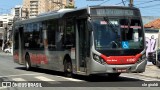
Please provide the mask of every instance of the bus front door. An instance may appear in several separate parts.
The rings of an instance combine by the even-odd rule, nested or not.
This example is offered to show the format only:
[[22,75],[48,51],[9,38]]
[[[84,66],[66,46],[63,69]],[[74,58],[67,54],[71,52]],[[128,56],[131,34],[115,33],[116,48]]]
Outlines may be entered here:
[[86,20],[80,19],[82,20],[77,20],[77,29],[79,29],[75,31],[77,32],[76,39],[77,37],[76,43],[76,47],[77,53],[76,51],[77,55],[76,53],[77,61],[78,71],[86,73]]

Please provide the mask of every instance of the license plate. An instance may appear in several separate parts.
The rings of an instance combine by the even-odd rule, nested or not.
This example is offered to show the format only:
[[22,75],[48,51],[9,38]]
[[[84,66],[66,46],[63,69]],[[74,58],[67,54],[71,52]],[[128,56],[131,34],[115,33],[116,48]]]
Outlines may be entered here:
[[127,69],[125,68],[117,68],[117,72],[124,73],[122,72],[127,72]]

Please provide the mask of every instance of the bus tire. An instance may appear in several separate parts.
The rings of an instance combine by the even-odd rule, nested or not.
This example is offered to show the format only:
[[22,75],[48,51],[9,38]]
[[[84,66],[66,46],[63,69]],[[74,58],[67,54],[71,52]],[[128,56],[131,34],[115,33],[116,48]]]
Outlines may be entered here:
[[111,78],[118,78],[121,73],[108,73],[108,77]]
[[31,68],[30,57],[31,56],[27,55],[25,57],[25,67],[27,71],[30,70],[31,70]]
[[64,74],[65,76],[70,78],[73,77],[72,68],[72,64],[70,60],[65,60],[64,63]]

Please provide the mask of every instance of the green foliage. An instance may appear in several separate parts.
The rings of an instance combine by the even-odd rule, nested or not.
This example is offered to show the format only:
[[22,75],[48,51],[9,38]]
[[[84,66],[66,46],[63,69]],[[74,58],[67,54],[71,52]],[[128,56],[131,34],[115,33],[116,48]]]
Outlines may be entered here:
[[64,7],[67,8],[75,8],[74,5],[70,6],[70,5]]

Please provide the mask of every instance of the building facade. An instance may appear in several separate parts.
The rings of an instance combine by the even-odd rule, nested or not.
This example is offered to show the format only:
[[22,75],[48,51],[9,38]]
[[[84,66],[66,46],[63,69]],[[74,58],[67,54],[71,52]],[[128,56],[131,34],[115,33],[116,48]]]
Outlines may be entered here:
[[11,38],[10,34],[11,35],[10,33],[12,29],[13,20],[14,16],[9,14],[2,14],[4,15],[0,15],[0,48],[2,46],[5,41],[9,41]]
[[74,6],[74,0],[23,0],[23,9],[22,11],[26,14],[22,14],[23,17],[31,18],[36,16],[42,13],[53,11],[65,8],[69,6],[75,7]]
[[23,18],[22,15],[22,5],[16,5],[15,7],[11,9],[11,15],[13,15],[14,16],[14,20],[21,20]]
[[[145,31],[146,35],[145,33],[146,37],[146,43],[147,47],[146,54],[150,53],[148,52],[152,52],[156,51],[160,44],[158,43],[160,43],[158,38],[160,37],[159,35],[160,29],[160,18],[153,20],[149,22],[144,25]],[[147,32],[148,30],[148,34]]]

